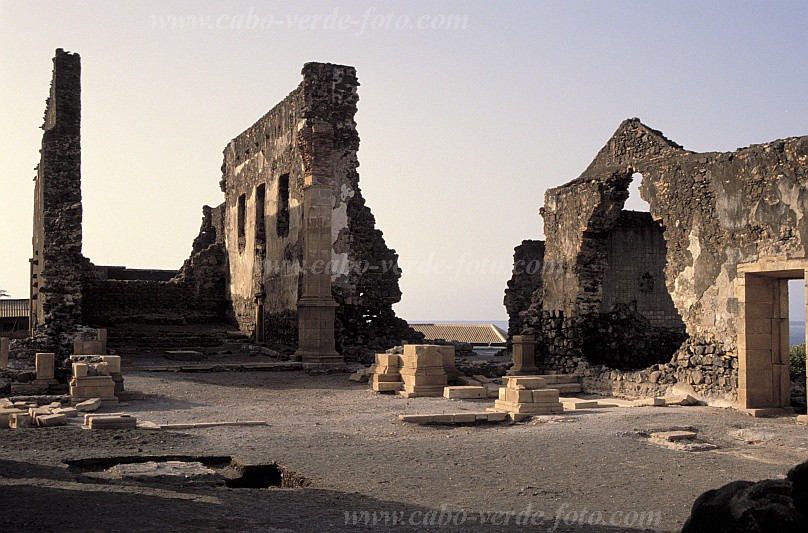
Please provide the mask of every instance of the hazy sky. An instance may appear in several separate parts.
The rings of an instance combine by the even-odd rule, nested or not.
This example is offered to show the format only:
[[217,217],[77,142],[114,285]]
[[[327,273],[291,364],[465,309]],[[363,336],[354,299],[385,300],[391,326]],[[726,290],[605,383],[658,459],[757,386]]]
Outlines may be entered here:
[[[623,119],[636,116],[690,150],[716,152],[808,132],[808,2],[797,2],[349,2],[330,4],[322,2],[12,2],[0,0],[0,153],[2,180],[0,218],[0,288],[26,298],[34,171],[41,140],[41,124],[55,49],[61,47],[82,55],[84,252],[94,263],[146,268],[180,268],[200,227],[202,204],[217,205],[224,199],[218,185],[223,147],[298,85],[303,62],[323,61],[355,65],[361,84],[358,116],[361,188],[389,245],[401,254],[403,301],[395,307],[406,320],[493,320],[506,318],[502,302],[514,245],[543,235],[539,211],[545,189],[578,177]],[[440,29],[453,15],[461,27]]]

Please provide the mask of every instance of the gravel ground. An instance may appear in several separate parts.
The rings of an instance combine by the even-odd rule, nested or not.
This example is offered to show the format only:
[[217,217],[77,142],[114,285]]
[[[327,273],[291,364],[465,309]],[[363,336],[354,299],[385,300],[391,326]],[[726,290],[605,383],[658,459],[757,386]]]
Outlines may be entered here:
[[[0,431],[0,531],[274,531],[357,531],[371,528],[362,512],[377,513],[375,529],[395,531],[469,531],[540,530],[601,532],[680,529],[697,495],[736,479],[756,480],[784,476],[789,467],[808,459],[808,430],[789,419],[755,419],[731,410],[703,407],[653,407],[591,410],[538,418],[525,424],[466,427],[425,427],[401,423],[397,414],[469,411],[482,411],[493,402],[373,395],[366,385],[349,382],[346,374],[312,375],[296,372],[167,373],[128,372],[125,386],[137,397],[118,409],[158,423],[240,420],[267,420],[268,426],[222,427],[177,431],[87,431],[76,427]],[[235,456],[248,463],[275,462],[310,479],[310,487],[292,489],[232,489],[85,483],[63,461],[88,458],[176,454]],[[718,446],[714,451],[685,452],[651,444],[644,433],[681,426],[696,427],[700,439]],[[639,524],[643,515],[652,523]],[[351,523],[355,512],[360,523]]]

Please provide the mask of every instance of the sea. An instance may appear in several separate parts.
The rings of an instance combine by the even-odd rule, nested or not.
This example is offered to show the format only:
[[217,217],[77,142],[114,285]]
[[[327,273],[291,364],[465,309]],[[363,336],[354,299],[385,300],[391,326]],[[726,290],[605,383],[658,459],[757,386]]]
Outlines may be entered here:
[[[452,321],[420,320],[411,322],[416,323],[455,324],[494,324],[507,333],[508,325],[507,320],[498,320]],[[792,346],[806,343],[806,321],[790,321],[790,341]]]
[[792,346],[806,343],[806,323],[803,321],[790,321],[790,341]]

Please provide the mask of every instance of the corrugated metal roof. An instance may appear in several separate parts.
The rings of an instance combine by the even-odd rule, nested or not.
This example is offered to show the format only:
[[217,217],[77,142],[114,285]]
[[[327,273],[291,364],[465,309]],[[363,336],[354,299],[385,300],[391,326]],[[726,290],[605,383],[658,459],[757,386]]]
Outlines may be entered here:
[[493,324],[435,324],[427,323],[417,324],[409,324],[413,329],[424,334],[426,340],[436,340],[440,339],[448,341],[455,341],[473,344],[503,344],[507,342],[507,334],[502,330]]
[[29,316],[29,299],[0,299],[0,318],[20,318]]

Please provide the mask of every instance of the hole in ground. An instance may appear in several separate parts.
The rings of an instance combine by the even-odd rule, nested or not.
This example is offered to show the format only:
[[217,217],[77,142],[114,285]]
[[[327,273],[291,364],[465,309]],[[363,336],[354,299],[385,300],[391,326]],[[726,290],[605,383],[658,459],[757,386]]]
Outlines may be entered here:
[[78,481],[90,483],[101,483],[193,485],[225,486],[229,488],[293,488],[309,486],[310,481],[303,476],[276,463],[258,464],[248,464],[237,458],[225,456],[153,455],[147,456],[125,456],[71,460],[65,460],[71,471],[76,472]]

